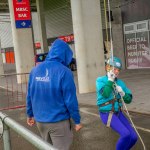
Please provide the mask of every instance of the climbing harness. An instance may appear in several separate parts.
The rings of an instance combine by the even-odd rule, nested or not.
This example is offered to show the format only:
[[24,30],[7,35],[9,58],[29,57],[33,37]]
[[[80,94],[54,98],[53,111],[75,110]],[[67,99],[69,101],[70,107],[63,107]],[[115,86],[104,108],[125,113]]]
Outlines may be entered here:
[[[107,103],[112,104],[112,108],[111,111],[109,112],[109,115],[108,115],[107,125],[105,126],[110,127],[111,121],[114,113],[116,113],[115,110],[114,106],[115,106],[115,102],[117,102],[118,103],[118,111],[121,111],[122,109],[120,105],[120,99],[117,99],[117,97],[116,94],[118,94],[118,92],[116,91],[115,84],[113,88],[115,90],[113,91],[114,99],[113,99],[109,101]],[[106,104],[106,103],[105,103]],[[108,105],[108,104],[107,105]]]
[[108,116],[107,125],[105,126],[110,127],[111,122],[113,114],[114,114],[114,112],[110,111]]
[[[122,104],[123,104],[122,108],[123,112],[125,112],[124,110],[125,109],[126,111],[126,113],[130,121],[138,136],[142,144],[144,150],[146,150],[145,144],[144,143],[141,137],[134,124],[129,113],[125,103],[122,96],[120,94]],[[108,0],[108,10],[109,14],[108,12],[109,19],[108,22],[109,20],[110,35],[110,50],[109,55],[110,53],[109,59],[111,56],[112,62],[114,64],[113,62],[114,61],[113,58],[113,45],[112,38],[111,21],[110,6],[110,0]],[[107,122],[107,127],[110,127],[110,122],[111,124],[112,117],[114,113],[114,111],[110,111]],[[105,20],[106,24],[107,24],[106,20],[107,21],[106,17],[107,19],[106,12],[106,0],[104,0],[105,17]],[[114,86],[115,84],[114,88],[115,92],[119,93],[115,87],[118,85],[115,83]],[[108,33],[106,30],[106,34],[109,34]],[[113,67],[113,71],[114,69],[114,65],[112,67]],[[107,41],[108,39],[108,35],[107,36]],[[125,108],[123,109],[123,106]],[[114,98],[115,100],[115,95]],[[118,104],[119,106],[119,101]],[[107,27],[107,25],[105,26]],[[113,105],[112,107],[114,107]],[[108,103],[109,105],[109,102]]]

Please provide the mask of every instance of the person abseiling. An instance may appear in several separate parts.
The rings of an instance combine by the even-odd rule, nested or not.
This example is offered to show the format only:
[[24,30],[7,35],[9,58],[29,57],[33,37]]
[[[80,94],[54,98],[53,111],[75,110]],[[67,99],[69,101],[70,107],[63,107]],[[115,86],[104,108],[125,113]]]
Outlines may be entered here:
[[116,150],[129,150],[134,146],[137,141],[138,138],[136,133],[134,129],[124,114],[122,110],[122,103],[121,98],[123,98],[123,101],[127,104],[131,103],[132,101],[132,95],[131,91],[127,87],[125,83],[120,79],[118,79],[119,74],[122,67],[122,63],[120,59],[117,57],[113,57],[113,61],[112,58],[108,59],[106,66],[107,75],[106,76],[98,77],[96,81],[97,102],[97,107],[98,105],[100,117],[103,123],[109,127],[110,127],[116,132],[120,135],[120,137],[116,145]]

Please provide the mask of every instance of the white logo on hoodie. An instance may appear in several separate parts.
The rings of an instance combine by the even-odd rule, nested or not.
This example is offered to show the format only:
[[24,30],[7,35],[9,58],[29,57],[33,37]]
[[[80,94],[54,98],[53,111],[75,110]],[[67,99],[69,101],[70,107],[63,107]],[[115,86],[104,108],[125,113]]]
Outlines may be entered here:
[[47,82],[49,82],[49,77],[48,76],[49,72],[48,74],[48,69],[46,69],[46,75],[43,77],[36,77],[36,81]]

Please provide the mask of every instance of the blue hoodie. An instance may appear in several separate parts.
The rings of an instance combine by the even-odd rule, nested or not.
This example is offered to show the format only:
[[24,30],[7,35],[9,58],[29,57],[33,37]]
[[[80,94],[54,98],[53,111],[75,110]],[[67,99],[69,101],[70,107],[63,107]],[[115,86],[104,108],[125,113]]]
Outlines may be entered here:
[[76,95],[76,88],[74,82],[73,75],[70,69],[67,67],[71,61],[73,53],[69,46],[63,41],[59,39],[58,39],[56,40],[55,40],[46,58],[46,60],[34,68],[32,70],[30,74],[29,79],[27,97],[27,102],[26,100],[27,108],[27,113],[28,117],[34,117],[34,119],[38,122],[42,122],[51,123],[69,119],[71,118],[74,120],[75,124],[79,124],[80,122],[80,118],[78,106],[78,103]]

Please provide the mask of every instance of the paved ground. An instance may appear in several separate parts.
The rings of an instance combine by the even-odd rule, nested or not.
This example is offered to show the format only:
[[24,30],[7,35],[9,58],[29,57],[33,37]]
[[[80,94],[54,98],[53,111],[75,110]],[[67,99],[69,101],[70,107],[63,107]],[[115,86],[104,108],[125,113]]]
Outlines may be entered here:
[[[115,150],[115,145],[119,137],[115,132],[110,129],[105,127],[101,122],[98,115],[97,108],[96,106],[86,105],[80,104],[81,113],[82,121],[84,128],[79,132],[78,133],[74,132],[74,141],[70,150]],[[146,146],[148,150],[150,149],[150,145],[149,141],[150,137],[150,125],[149,127],[150,121],[150,116],[145,115],[133,114],[132,112],[132,118],[140,134],[143,139]],[[11,131],[11,136],[12,150],[28,150],[26,149],[33,150],[37,150],[32,145],[25,141],[18,135]],[[19,109],[14,111],[15,110],[3,111],[6,113],[12,118],[14,119],[21,124],[31,130],[35,133],[39,135],[36,126],[31,128],[26,125],[26,122],[25,109]],[[139,140],[132,150],[143,150],[143,149],[141,144]],[[0,150],[3,150],[3,146],[0,146]],[[3,145],[1,139],[0,141],[0,145]]]
[[[71,150],[115,150],[115,144],[118,138],[117,134],[111,130],[105,127],[101,122],[98,115],[96,103],[96,93],[80,94],[77,92],[81,112],[82,120],[84,127],[79,133],[75,133],[74,141],[72,145]],[[145,143],[148,150],[150,149],[150,145],[149,141],[150,137],[150,102],[150,69],[145,69],[141,70],[132,70],[122,71],[120,77],[125,81],[128,86],[132,91],[134,96],[133,103],[127,106],[130,111],[141,112],[139,113],[149,114],[149,115],[144,115],[132,113],[132,117]],[[25,98],[22,94],[22,91],[26,90],[26,86],[22,84],[22,87],[20,86],[21,91],[15,92],[5,90],[0,88],[0,108],[10,106],[14,106],[17,104],[22,104]],[[36,127],[31,128],[26,125],[25,109],[19,109],[15,110],[3,111],[4,112],[21,124],[31,130],[35,133],[39,135],[38,131],[37,131]],[[18,135],[11,131],[12,150],[25,150],[27,149],[32,150],[36,150],[32,145],[25,141]],[[143,149],[140,142],[140,140],[132,150],[141,150]],[[6,83],[1,77],[0,82],[0,87],[2,83],[6,89]],[[0,150],[3,150],[2,144],[2,140],[0,140]],[[75,80],[77,83],[76,71],[75,74]],[[14,85],[13,88],[15,90],[16,85]],[[10,80],[10,84],[13,80]],[[9,86],[10,88],[13,86]],[[19,140],[19,145],[18,143]]]

